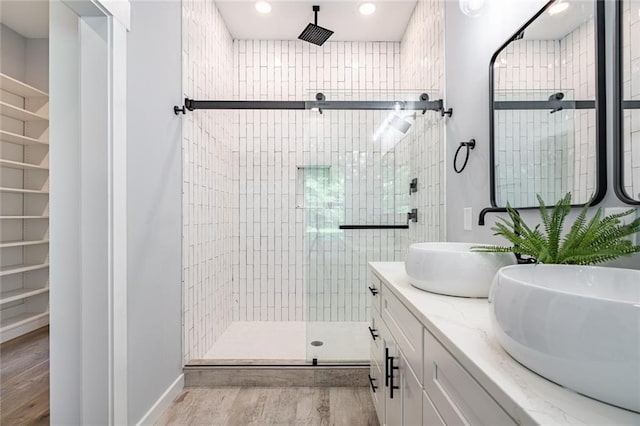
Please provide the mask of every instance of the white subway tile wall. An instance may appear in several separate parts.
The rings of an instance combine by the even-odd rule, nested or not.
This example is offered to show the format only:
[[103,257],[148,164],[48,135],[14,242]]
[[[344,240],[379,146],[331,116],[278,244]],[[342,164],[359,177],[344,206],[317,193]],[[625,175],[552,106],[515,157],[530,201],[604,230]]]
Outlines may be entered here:
[[[402,245],[403,257],[409,244],[416,242],[443,241],[445,237],[444,155],[445,149],[444,126],[445,119],[435,112],[427,112],[422,120],[416,121],[416,127],[410,135],[397,145],[395,150],[397,166],[408,168],[407,181],[397,185],[398,192],[397,196],[398,202],[403,196],[407,198],[409,209],[418,208],[418,223],[412,223]],[[444,0],[422,0],[417,3],[400,45],[401,89],[418,89],[426,91],[432,100],[444,98],[444,16],[445,4]],[[408,196],[409,181],[414,178],[418,178],[418,191]]]
[[[628,100],[640,100],[640,1],[624,1],[623,18],[623,76],[623,99]],[[624,122],[623,139],[624,161],[623,165],[625,192],[636,200],[640,199],[640,110],[625,110],[623,118]]]
[[[496,201],[498,205],[506,205],[507,201],[514,206],[534,206],[538,204],[536,195],[540,194],[547,203],[554,203],[567,192],[571,192],[575,203],[586,203],[595,192],[596,178],[596,116],[594,110],[562,110],[552,114],[548,111],[520,111],[506,110],[495,113],[496,163]],[[517,100],[546,100],[555,92],[563,92],[565,100],[595,100],[595,56],[594,25],[592,20],[583,24],[560,40],[523,40],[510,44],[497,59],[494,67],[496,82],[496,101]]]
[[[232,147],[237,141],[235,121],[237,112],[227,111],[194,111],[183,116],[183,316],[185,361],[201,358],[230,324],[232,315],[232,237],[233,217],[237,191],[231,174],[238,168],[233,164]],[[232,73],[233,67],[233,41],[213,1],[193,0],[183,0],[183,96],[198,99],[230,99],[233,95]]]

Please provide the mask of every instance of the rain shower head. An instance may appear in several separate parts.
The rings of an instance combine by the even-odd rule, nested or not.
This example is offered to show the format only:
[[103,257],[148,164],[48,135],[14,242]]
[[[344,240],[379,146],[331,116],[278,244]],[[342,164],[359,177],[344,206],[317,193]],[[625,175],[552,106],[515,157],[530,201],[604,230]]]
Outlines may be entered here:
[[401,117],[397,115],[394,115],[389,121],[389,125],[404,134],[406,134],[411,127],[412,123]]
[[315,17],[315,23],[309,23],[299,36],[298,39],[320,46],[322,46],[326,41],[334,32],[325,28],[318,26],[318,13],[320,9],[320,5],[314,5],[313,9]]

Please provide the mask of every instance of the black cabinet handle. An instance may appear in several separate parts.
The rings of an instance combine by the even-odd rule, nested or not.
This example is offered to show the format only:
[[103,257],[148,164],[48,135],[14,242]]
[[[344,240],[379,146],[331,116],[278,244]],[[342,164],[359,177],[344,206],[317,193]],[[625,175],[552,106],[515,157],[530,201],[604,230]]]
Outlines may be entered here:
[[389,385],[389,377],[390,379],[389,372],[389,366],[388,368],[389,362],[389,358],[390,360],[389,353],[389,349],[387,346],[385,349],[385,386],[388,387]]
[[368,375],[369,380],[371,388],[373,393],[375,393],[378,386],[374,385],[374,381],[377,379],[371,377],[371,375]]
[[369,286],[368,288],[373,296],[377,295],[379,292],[376,288]]
[[378,329],[373,329],[369,326],[368,328],[372,337],[373,340],[375,341],[378,336],[379,338],[379,335],[375,333],[377,330]]
[[394,399],[394,390],[400,389],[400,387],[394,385],[394,376],[393,371],[395,370],[399,370],[399,366],[394,366],[393,364],[395,357],[389,357],[389,361],[390,369],[389,378],[390,386],[389,384],[390,390],[390,399]]

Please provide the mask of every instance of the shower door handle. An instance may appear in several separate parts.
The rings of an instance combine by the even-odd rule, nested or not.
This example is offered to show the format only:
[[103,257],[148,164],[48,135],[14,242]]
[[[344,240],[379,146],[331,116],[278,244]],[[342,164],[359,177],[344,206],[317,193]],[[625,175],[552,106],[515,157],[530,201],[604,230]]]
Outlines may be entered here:
[[374,333],[378,330],[374,329],[373,329],[369,326],[368,328],[372,337],[373,340],[375,341],[378,336],[379,338],[379,335]]

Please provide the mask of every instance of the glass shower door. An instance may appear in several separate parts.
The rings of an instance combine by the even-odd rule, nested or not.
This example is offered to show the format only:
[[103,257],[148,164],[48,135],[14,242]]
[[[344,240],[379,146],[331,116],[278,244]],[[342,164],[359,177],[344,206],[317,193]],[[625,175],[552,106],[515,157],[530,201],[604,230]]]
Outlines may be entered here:
[[[304,142],[305,150],[304,163],[298,167],[299,197],[298,207],[303,211],[305,231],[305,306],[307,362],[320,364],[333,363],[345,364],[369,362],[369,298],[367,288],[368,262],[403,260],[407,229],[366,229],[370,225],[406,225],[409,200],[409,179],[406,160],[396,155],[408,133],[388,126],[392,117],[399,114],[393,111],[351,110],[326,110],[321,113],[311,110],[306,113]],[[377,99],[391,98],[390,94],[377,94]],[[413,116],[405,121],[410,124],[417,119]]]

